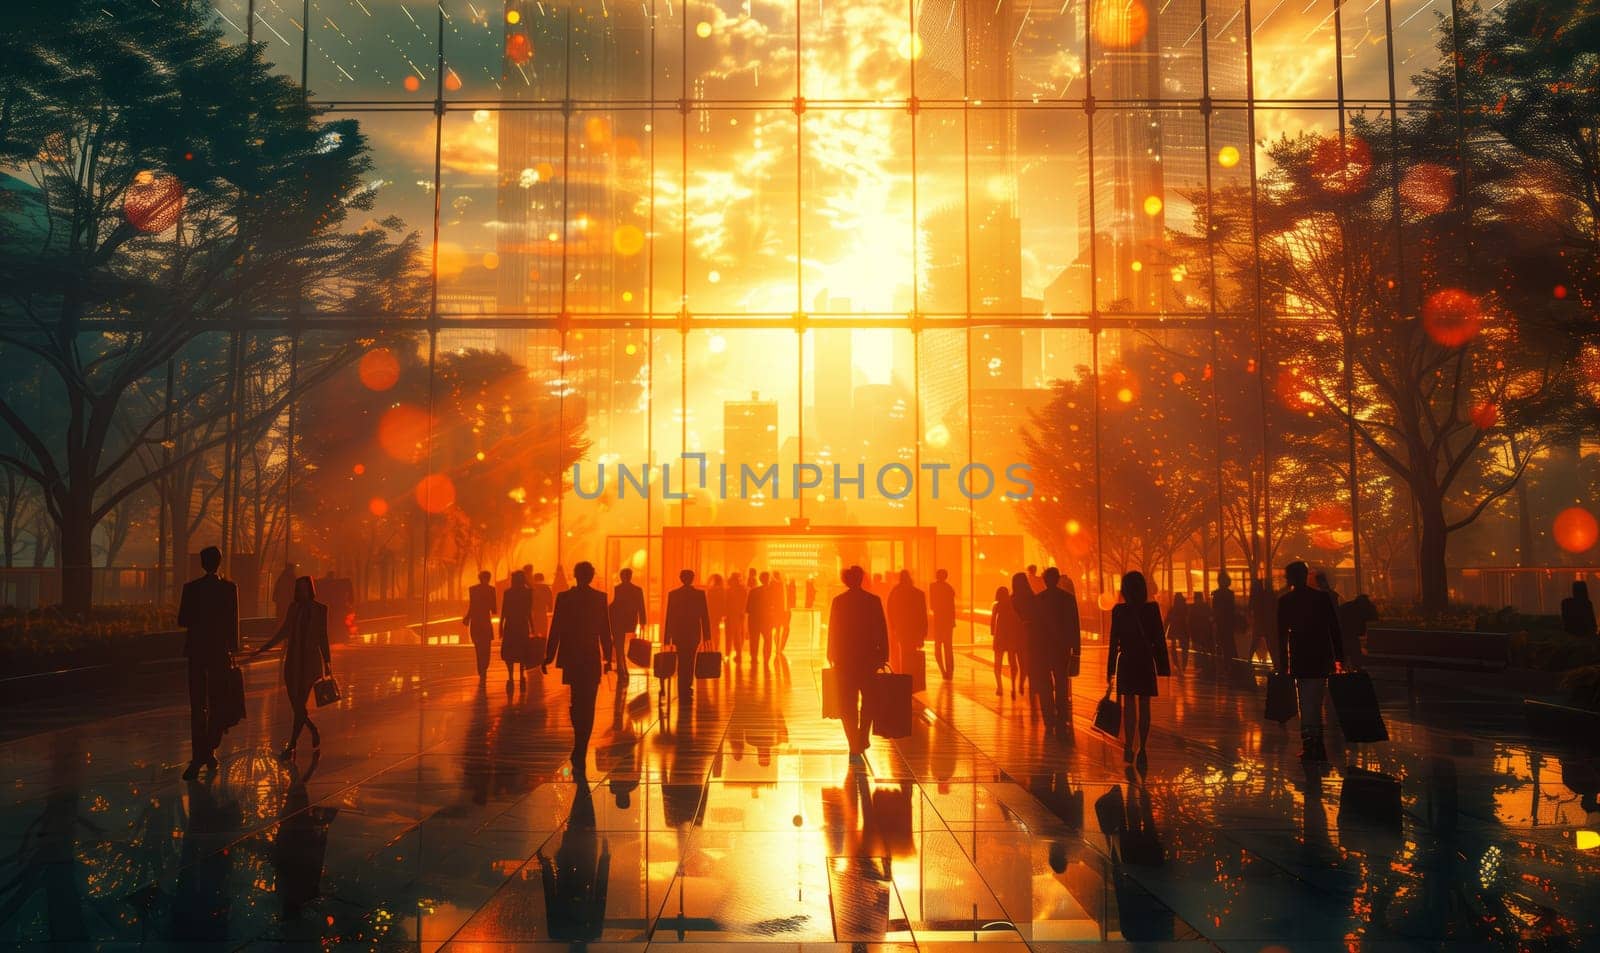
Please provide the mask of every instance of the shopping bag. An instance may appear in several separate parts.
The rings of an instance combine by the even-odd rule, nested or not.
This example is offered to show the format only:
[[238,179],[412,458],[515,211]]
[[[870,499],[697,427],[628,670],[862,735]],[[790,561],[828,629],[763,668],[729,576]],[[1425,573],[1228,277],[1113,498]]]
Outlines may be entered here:
[[529,639],[525,665],[530,666],[540,666],[544,664],[548,645],[547,638],[540,636],[534,636]]
[[1112,697],[1109,688],[1107,694],[1098,704],[1093,725],[1094,729],[1112,738],[1118,737],[1122,723],[1122,713],[1120,703]]
[[822,670],[821,675],[822,697],[822,714],[823,718],[838,719],[843,719],[842,688],[840,684],[839,669],[829,667]]
[[911,786],[907,783],[886,784],[876,788],[871,792],[870,803],[872,819],[876,826],[882,848],[887,856],[898,857],[914,856],[916,844],[913,835]]
[[871,685],[872,703],[872,730],[875,735],[889,739],[908,737],[911,733],[912,713],[912,679],[911,675],[889,672],[877,672],[872,677]]
[[672,677],[677,673],[677,665],[678,653],[674,650],[668,650],[657,653],[653,660],[653,673],[655,678],[664,679]]
[[1264,716],[1265,720],[1275,721],[1282,724],[1298,715],[1298,704],[1297,691],[1293,678],[1286,673],[1273,673],[1268,676]]
[[1332,675],[1328,680],[1329,691],[1338,717],[1341,731],[1347,742],[1367,742],[1388,741],[1388,735],[1370,676],[1366,673],[1358,671]]
[[336,679],[330,674],[326,674],[313,684],[313,693],[317,707],[321,708],[337,702],[340,698],[340,691]]
[[696,653],[695,658],[695,678],[700,679],[709,679],[720,678],[722,674],[722,653],[715,651],[703,650]]
[[652,649],[650,641],[640,638],[631,638],[627,646],[626,655],[630,663],[642,668],[650,666]]
[[1401,785],[1398,779],[1388,774],[1354,766],[1346,767],[1340,791],[1338,816],[1341,826],[1351,822],[1363,822],[1396,830],[1401,827]]

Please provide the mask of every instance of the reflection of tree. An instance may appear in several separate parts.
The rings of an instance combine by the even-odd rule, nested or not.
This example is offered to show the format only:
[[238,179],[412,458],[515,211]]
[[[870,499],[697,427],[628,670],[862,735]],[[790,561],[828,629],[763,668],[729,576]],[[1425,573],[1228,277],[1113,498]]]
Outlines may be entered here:
[[82,816],[78,810],[81,761],[64,731],[54,746],[51,787],[42,812],[23,832],[19,848],[5,861],[16,866],[13,873],[0,882],[0,927],[15,931],[19,938],[27,937],[33,922],[19,919],[36,895],[43,894],[46,929],[51,942],[83,942],[88,938],[78,880],[77,835],[80,828],[96,834],[104,833],[99,827]]

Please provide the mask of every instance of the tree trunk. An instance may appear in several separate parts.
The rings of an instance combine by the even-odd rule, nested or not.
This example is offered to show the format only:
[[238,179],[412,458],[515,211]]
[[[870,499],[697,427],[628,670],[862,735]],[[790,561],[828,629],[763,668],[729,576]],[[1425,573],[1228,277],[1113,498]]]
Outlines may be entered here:
[[1419,497],[1417,502],[1421,520],[1419,539],[1419,579],[1421,608],[1424,616],[1435,616],[1442,613],[1448,608],[1449,594],[1446,555],[1448,538],[1442,500]]
[[91,515],[93,505],[78,494],[64,494],[59,531],[59,539],[62,609],[69,615],[86,616],[92,607],[93,593],[92,541],[95,525]]

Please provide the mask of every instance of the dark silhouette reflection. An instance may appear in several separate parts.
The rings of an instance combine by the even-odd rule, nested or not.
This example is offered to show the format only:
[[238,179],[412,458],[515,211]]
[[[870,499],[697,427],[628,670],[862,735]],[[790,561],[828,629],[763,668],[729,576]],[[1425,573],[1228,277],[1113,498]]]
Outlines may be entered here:
[[276,875],[277,893],[285,918],[296,916],[305,905],[321,896],[320,887],[331,824],[339,812],[338,807],[311,806],[307,786],[320,761],[320,753],[315,753],[304,773],[291,763],[290,783],[272,853],[272,862]]
[[472,804],[487,805],[493,773],[488,740],[489,726],[489,706],[487,692],[481,684],[473,699],[471,715],[462,748],[463,784],[470,791]]
[[228,940],[231,899],[228,883],[233,864],[232,853],[226,849],[239,825],[241,810],[225,786],[214,787],[190,782],[187,786],[188,824],[184,833],[172,913],[172,939],[182,941],[221,943]]
[[1075,790],[1068,774],[1063,771],[1030,776],[1027,785],[1030,794],[1063,823],[1068,831],[1081,831],[1083,825],[1084,793],[1081,788]]
[[613,713],[612,736],[608,743],[597,751],[597,763],[608,775],[608,788],[619,811],[631,808],[632,793],[639,788],[638,751],[639,737],[634,728],[635,722],[647,716],[649,703],[648,690],[628,700],[628,680],[619,677],[613,695]]
[[82,829],[95,834],[103,833],[102,829],[79,813],[82,759],[71,735],[61,732],[52,747],[51,787],[42,813],[24,829],[19,848],[5,860],[16,866],[0,886],[0,928],[15,939],[27,936],[29,923],[13,922],[37,894],[44,893],[47,936],[51,942],[80,942],[88,940],[75,869],[78,831]]
[[538,857],[541,873],[549,934],[554,939],[577,943],[598,941],[603,934],[609,875],[610,854],[608,841],[598,835],[592,793],[586,785],[580,783],[567,824],[552,858],[540,850]]
[[1173,940],[1176,932],[1176,918],[1172,911],[1139,883],[1135,871],[1128,869],[1158,867],[1164,863],[1164,850],[1155,823],[1149,792],[1143,784],[1131,785],[1126,802],[1120,786],[1114,786],[1095,802],[1097,819],[1107,842],[1111,863],[1111,876],[1118,909],[1119,928],[1126,939],[1136,941]]
[[909,786],[898,786],[899,792],[885,797],[904,800],[903,805],[892,805],[888,799],[874,803],[874,795],[865,772],[852,766],[841,787],[821,790],[823,818],[829,845],[829,871],[835,935],[839,941],[858,943],[884,939],[890,928],[890,899],[893,889],[889,842],[882,825],[882,813],[904,809],[909,842]]

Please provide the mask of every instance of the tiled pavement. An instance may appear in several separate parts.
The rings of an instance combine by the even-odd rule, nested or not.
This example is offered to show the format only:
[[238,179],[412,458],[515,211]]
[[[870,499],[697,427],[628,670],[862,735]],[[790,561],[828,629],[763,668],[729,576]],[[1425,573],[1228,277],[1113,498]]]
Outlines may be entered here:
[[[1600,943],[1600,852],[1575,849],[1574,830],[1600,821],[1583,813],[1575,791],[1595,776],[1595,761],[1529,738],[1515,709],[1496,702],[1384,699],[1393,741],[1357,756],[1403,778],[1404,824],[1396,831],[1340,813],[1341,773],[1309,777],[1294,758],[1298,739],[1261,718],[1258,692],[1225,688],[1197,668],[1162,684],[1147,778],[1128,774],[1119,749],[1088,731],[1103,680],[1078,679],[1074,738],[1047,741],[1020,701],[995,694],[985,649],[963,654],[953,683],[933,675],[911,738],[873,743],[867,771],[848,771],[839,724],[821,719],[817,654],[799,646],[773,667],[731,666],[722,680],[700,683],[691,716],[657,706],[653,680],[603,686],[588,785],[572,783],[565,689],[553,673],[509,698],[500,680],[479,691],[467,648],[388,645],[336,649],[345,700],[322,713],[324,753],[277,763],[289,712],[267,669],[253,672],[249,719],[224,741],[222,775],[209,783],[183,784],[187,714],[174,705],[31,734],[0,747],[10,789],[0,812],[0,946],[55,948],[488,949],[714,944],[939,948],[972,941],[1049,950],[1204,948],[1243,950],[1580,949]],[[1091,645],[1084,671],[1104,659]]]

